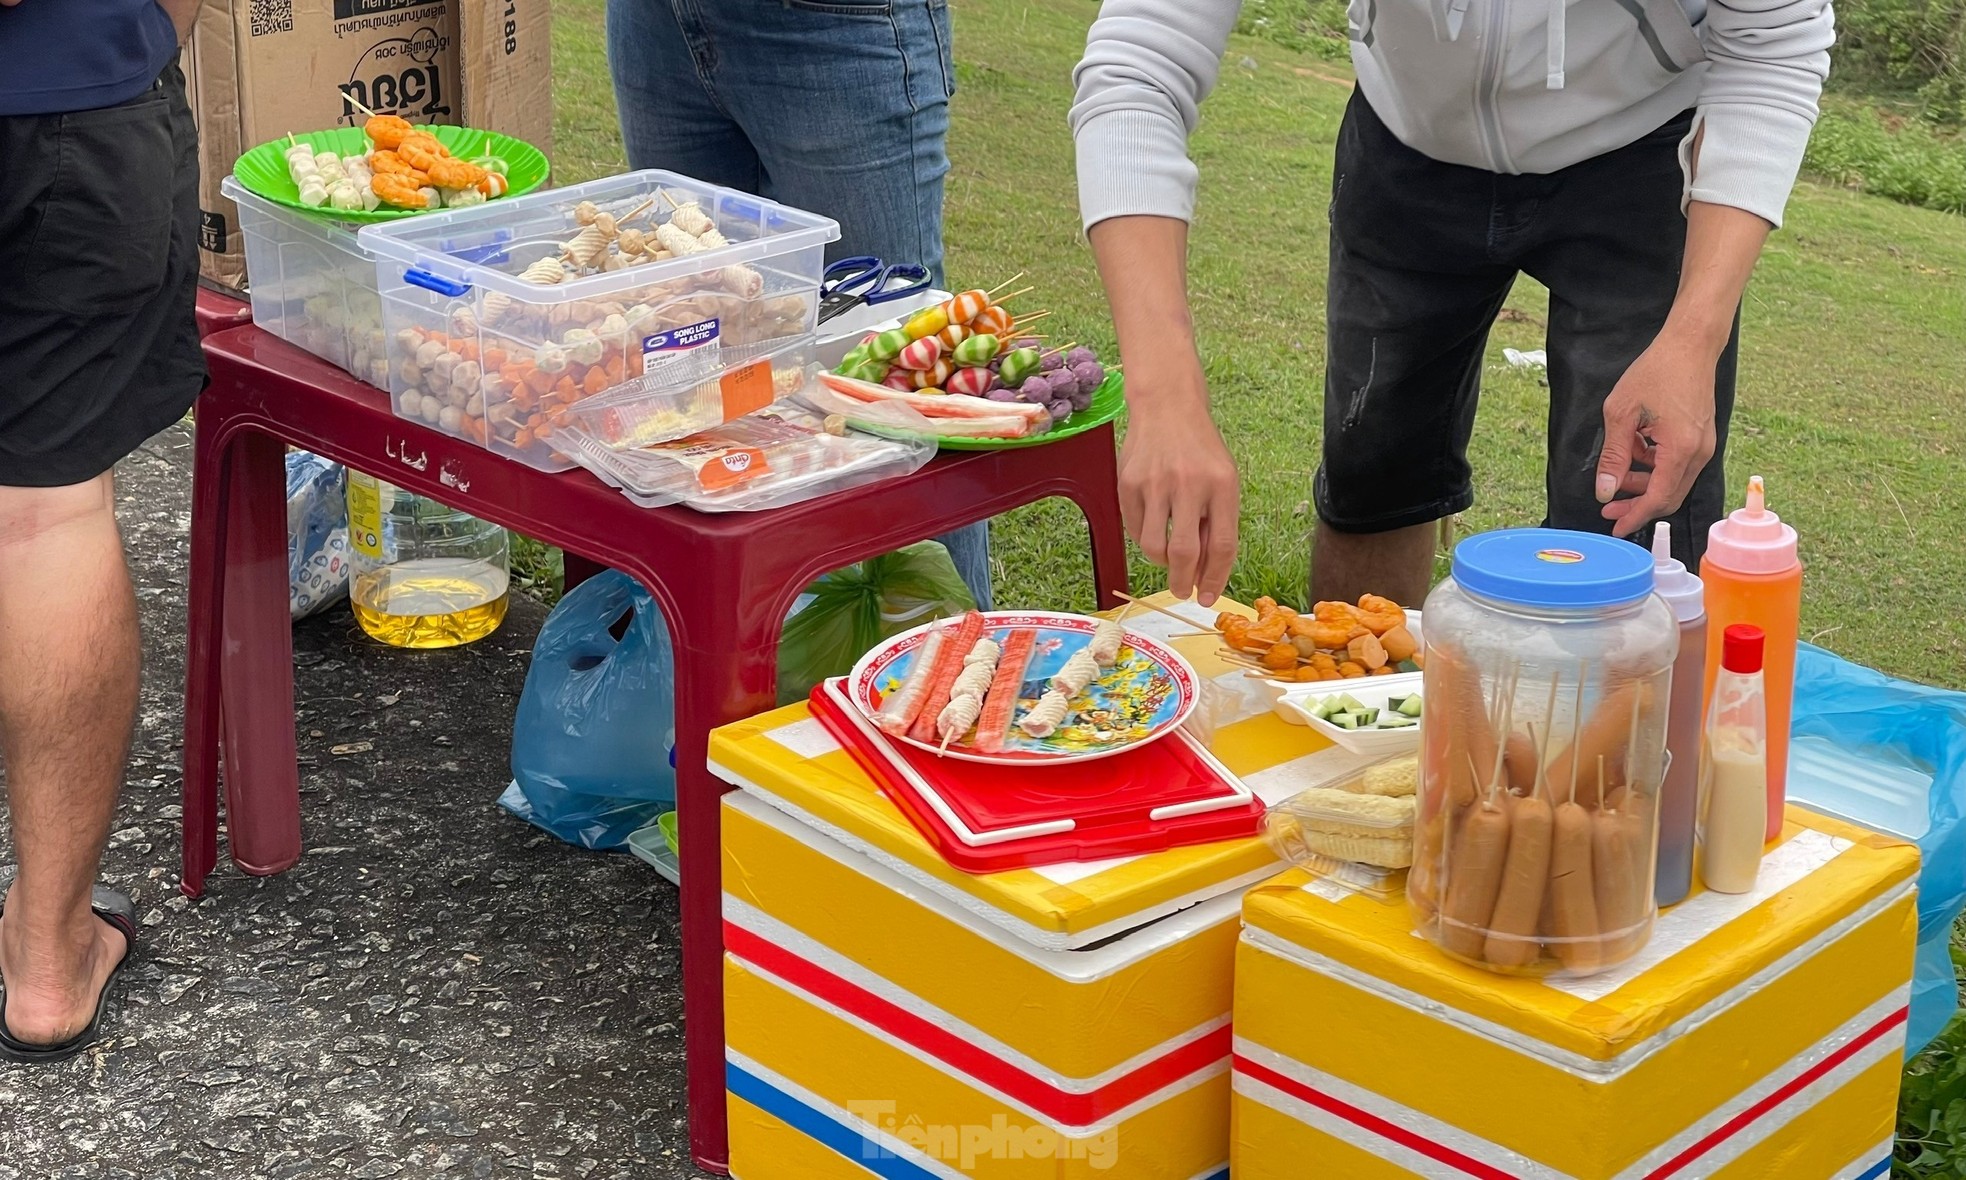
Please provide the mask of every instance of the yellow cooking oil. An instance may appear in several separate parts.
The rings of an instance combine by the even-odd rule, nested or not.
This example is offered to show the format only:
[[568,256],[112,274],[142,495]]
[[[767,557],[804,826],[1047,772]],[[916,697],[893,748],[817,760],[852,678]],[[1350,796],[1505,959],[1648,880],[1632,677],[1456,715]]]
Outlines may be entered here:
[[386,566],[353,580],[351,597],[356,620],[370,637],[398,647],[426,649],[463,645],[488,636],[500,626],[508,609],[508,573],[486,562],[464,562],[435,559]]
[[427,649],[457,646],[483,638],[497,629],[506,615],[509,599],[508,537],[502,528],[351,470],[347,484],[351,562],[350,596],[355,616],[362,629],[373,638],[398,647]]

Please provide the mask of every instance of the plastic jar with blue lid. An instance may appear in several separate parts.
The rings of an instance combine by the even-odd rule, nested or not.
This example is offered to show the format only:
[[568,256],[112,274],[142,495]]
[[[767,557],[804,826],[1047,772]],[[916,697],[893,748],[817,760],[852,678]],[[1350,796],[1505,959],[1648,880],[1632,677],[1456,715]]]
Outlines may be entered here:
[[1408,892],[1421,932],[1450,956],[1506,974],[1595,974],[1629,958],[1648,941],[1656,914],[1653,893],[1659,795],[1665,772],[1667,705],[1679,634],[1671,608],[1653,593],[1653,558],[1640,546],[1605,536],[1550,529],[1511,529],[1469,537],[1455,548],[1451,576],[1432,591],[1424,606],[1424,719],[1418,833]]

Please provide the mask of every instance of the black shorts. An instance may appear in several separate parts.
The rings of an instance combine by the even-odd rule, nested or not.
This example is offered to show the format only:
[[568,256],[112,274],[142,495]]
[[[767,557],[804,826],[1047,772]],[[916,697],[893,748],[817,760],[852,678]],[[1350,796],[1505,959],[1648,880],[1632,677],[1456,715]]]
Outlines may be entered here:
[[[1503,175],[1434,160],[1400,143],[1355,90],[1338,137],[1331,207],[1323,458],[1314,487],[1319,518],[1339,532],[1375,533],[1421,524],[1466,510],[1475,502],[1468,455],[1488,334],[1519,271],[1550,288],[1547,526],[1603,533],[1610,529],[1595,495],[1595,473],[1603,441],[1602,402],[1663,326],[1677,290],[1686,231],[1678,148],[1690,125],[1690,111],[1634,143],[1552,174]],[[1723,513],[1723,458],[1735,387],[1736,343],[1730,342],[1718,366],[1716,384],[1717,449],[1682,507],[1670,517],[1675,554],[1689,562],[1703,552],[1707,527]]]
[[174,62],[143,95],[118,106],[58,115],[0,117],[0,308],[0,486],[51,487],[83,483],[106,471],[155,432],[179,420],[205,385],[206,373],[195,322],[198,245],[197,142],[180,69]]

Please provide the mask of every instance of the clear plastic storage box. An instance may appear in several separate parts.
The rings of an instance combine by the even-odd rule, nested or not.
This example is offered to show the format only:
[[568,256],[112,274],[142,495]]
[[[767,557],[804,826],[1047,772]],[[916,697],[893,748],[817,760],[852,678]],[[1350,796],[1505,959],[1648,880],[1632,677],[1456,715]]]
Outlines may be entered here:
[[802,386],[810,366],[824,247],[839,236],[836,221],[666,171],[647,170],[564,188],[362,228],[362,245],[373,253],[389,355],[388,386],[397,412],[548,471],[573,465],[556,432],[577,423],[576,408],[595,401],[587,432],[610,447],[637,447],[694,434],[764,406]]
[[245,249],[254,322],[269,332],[377,386],[387,386],[389,365],[374,257],[358,237],[356,226],[280,206],[253,194],[228,175],[221,183],[221,191],[236,203]]

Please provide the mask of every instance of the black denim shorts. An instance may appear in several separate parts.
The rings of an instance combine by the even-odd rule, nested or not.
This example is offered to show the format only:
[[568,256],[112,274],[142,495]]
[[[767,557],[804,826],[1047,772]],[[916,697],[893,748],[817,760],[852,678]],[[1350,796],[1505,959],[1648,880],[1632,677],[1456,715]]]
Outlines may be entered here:
[[173,62],[143,95],[118,106],[58,115],[0,117],[0,301],[0,486],[49,487],[83,483],[107,470],[152,434],[182,417],[207,380],[194,312],[198,266],[197,141],[180,68]]
[[[1314,487],[1319,518],[1340,532],[1375,533],[1425,523],[1468,509],[1476,497],[1468,455],[1488,334],[1519,272],[1550,288],[1547,526],[1608,533],[1595,494],[1595,472],[1603,441],[1602,406],[1610,391],[1663,327],[1677,290],[1686,233],[1678,146],[1690,127],[1690,111],[1634,143],[1551,174],[1505,175],[1437,161],[1402,144],[1355,90],[1339,133],[1332,194],[1323,457]],[[1734,395],[1736,346],[1730,342],[1716,373],[1717,450],[1671,522],[1675,554],[1690,563],[1703,551],[1707,527],[1723,513],[1723,454]]]

